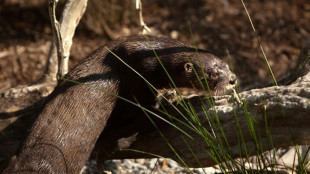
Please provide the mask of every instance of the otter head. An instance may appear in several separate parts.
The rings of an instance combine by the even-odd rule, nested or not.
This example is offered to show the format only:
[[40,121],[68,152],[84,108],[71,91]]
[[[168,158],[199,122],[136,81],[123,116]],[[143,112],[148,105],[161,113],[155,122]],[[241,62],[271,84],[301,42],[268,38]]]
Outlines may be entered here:
[[210,89],[212,95],[221,95],[230,93],[234,89],[236,85],[237,81],[236,75],[229,70],[228,64],[221,60],[221,59],[210,53],[199,53],[199,58],[196,57],[188,59],[190,60],[186,62],[185,61],[183,66],[186,79],[184,79],[193,85],[193,87],[199,90],[206,90]]

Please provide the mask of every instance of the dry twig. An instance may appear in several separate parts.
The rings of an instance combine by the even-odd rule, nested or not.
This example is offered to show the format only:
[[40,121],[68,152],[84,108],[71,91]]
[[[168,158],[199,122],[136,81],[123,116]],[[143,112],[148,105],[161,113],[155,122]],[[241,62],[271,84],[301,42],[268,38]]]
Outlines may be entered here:
[[142,34],[146,34],[151,32],[150,28],[146,25],[143,19],[142,8],[142,4],[141,0],[136,0],[136,9],[139,10],[139,14],[140,24],[142,28]]

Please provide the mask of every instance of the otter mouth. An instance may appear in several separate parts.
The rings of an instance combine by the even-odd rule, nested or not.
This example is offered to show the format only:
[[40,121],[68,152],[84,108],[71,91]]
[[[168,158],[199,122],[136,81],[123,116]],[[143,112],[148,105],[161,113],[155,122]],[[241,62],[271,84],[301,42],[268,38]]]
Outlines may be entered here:
[[215,91],[217,95],[229,95],[233,93],[236,89],[236,84],[229,84],[231,83],[224,85],[220,88],[223,88],[217,92],[217,90]]
[[[214,81],[214,79],[209,81],[206,77],[201,77],[197,79],[193,82],[191,82],[193,86],[192,88],[184,87],[178,87],[177,90],[173,88],[163,89],[158,89],[159,92],[156,98],[156,101],[161,101],[163,97],[167,98],[169,102],[178,101],[182,98],[187,99],[196,96],[206,96],[210,97],[213,96],[232,95],[237,96],[236,89],[237,84],[237,80],[236,76],[232,73],[230,75],[219,78]],[[157,103],[155,108],[158,108],[159,106]]]
[[[231,93],[235,91],[237,84],[237,79],[235,75],[236,74],[230,73],[232,74],[221,76],[219,76],[210,80],[209,79],[205,77],[201,77],[199,78],[200,82],[203,82],[204,87],[202,87],[206,90],[210,89],[211,90],[206,92],[209,93],[211,92],[211,95],[215,96],[224,95],[228,95],[233,94]],[[200,90],[198,91],[203,91],[203,90],[199,88]],[[207,81],[207,82],[204,81],[208,80]],[[208,87],[206,86],[207,84],[208,86]]]
[[165,89],[160,89],[158,90],[159,92],[156,97],[156,103],[153,107],[159,109],[161,103],[165,100],[162,99],[165,97],[169,103],[174,103],[172,102],[180,101],[183,99],[188,99],[197,96],[205,96],[209,97],[213,96],[232,95],[233,95],[238,104],[242,104],[242,102],[236,91],[236,84],[232,84],[228,83],[225,85],[217,85],[217,86],[214,90],[206,91],[201,89],[189,88],[178,88],[178,93],[175,88]]

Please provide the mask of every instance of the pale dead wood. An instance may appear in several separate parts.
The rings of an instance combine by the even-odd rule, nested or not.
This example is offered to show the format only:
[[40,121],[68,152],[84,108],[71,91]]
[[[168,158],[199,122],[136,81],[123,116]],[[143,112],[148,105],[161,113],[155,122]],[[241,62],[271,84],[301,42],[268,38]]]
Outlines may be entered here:
[[58,0],[52,0],[48,2],[49,10],[49,14],[52,27],[53,34],[54,36],[54,40],[56,44],[57,49],[58,65],[58,71],[57,76],[62,77],[67,73],[68,69],[69,68],[65,66],[65,63],[68,67],[67,61],[68,63],[68,58],[65,59],[64,54],[63,55],[64,51],[63,45],[62,36],[60,32],[60,27],[59,23],[56,18],[56,6],[58,2]]
[[143,14],[142,5],[142,1],[140,0],[136,0],[136,8],[139,12],[139,16],[140,24],[142,28],[142,34],[146,34],[151,32],[150,28],[146,25],[143,19],[143,15],[142,12]]
[[[63,63],[62,67],[61,64],[60,66],[62,69],[64,75],[68,72],[68,63],[70,54],[70,50],[72,45],[72,41],[75,31],[76,28],[79,23],[80,20],[85,12],[88,0],[82,0],[78,1],[74,0],[67,0],[63,11],[62,17],[61,17],[59,22],[60,26],[60,32],[62,37],[63,51]],[[53,72],[53,76],[56,76],[54,71],[50,71]],[[55,60],[55,56],[51,56],[54,58]]]

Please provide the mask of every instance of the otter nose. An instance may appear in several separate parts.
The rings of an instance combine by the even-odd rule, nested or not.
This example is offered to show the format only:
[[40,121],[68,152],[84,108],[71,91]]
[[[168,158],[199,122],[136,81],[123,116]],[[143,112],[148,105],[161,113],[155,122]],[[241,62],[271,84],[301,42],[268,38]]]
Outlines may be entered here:
[[235,75],[231,75],[229,81],[230,84],[232,85],[236,84],[236,81],[237,79]]

